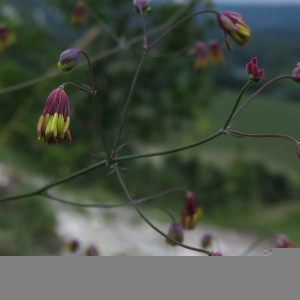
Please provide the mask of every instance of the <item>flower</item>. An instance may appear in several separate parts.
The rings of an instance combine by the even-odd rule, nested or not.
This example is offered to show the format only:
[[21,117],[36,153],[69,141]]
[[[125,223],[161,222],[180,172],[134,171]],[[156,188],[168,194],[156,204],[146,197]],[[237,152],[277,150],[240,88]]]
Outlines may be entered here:
[[277,233],[276,236],[276,244],[277,248],[296,248],[296,246],[283,234]]
[[215,252],[210,255],[211,256],[224,256],[219,252]]
[[296,65],[296,66],[293,71],[292,76],[293,76],[295,81],[299,83],[300,83],[300,63],[299,61]]
[[239,45],[241,46],[245,46],[248,42],[248,41],[251,36],[251,30],[245,23],[243,18],[240,14],[233,12],[229,11],[225,11],[225,12],[220,13],[217,18],[219,26],[224,31],[226,45],[229,51],[233,51],[231,44],[228,37],[227,36],[228,33],[234,41]]
[[61,87],[51,92],[47,100],[45,105],[44,110],[39,120],[37,128],[38,138],[39,144],[42,138],[45,144],[51,145],[55,145],[57,141],[63,143],[63,139],[67,139],[70,144],[72,141],[71,135],[69,129],[70,121],[69,108],[69,104],[67,96],[62,87]]
[[212,64],[216,65],[220,63],[224,60],[224,58],[223,54],[222,49],[218,41],[216,40],[211,40],[208,42],[209,46],[209,59],[211,63]]
[[66,245],[66,249],[70,252],[73,253],[77,252],[78,248],[79,250],[80,245],[78,240],[77,239],[73,239]]
[[[173,222],[170,227],[169,229],[168,236],[178,242],[182,243],[183,241],[183,229],[180,223],[178,222]],[[176,246],[177,244],[173,242],[168,239],[166,239],[166,243],[167,243],[173,246]]]
[[212,235],[210,234],[207,234],[203,235],[203,236],[201,240],[201,245],[203,248],[207,248],[212,246]]
[[262,80],[262,75],[263,77],[264,73],[263,69],[258,69],[257,64],[257,58],[253,57],[251,61],[252,62],[247,63],[246,66],[246,70],[249,75],[250,75],[249,80],[255,80],[253,81],[257,82],[261,80]]
[[86,249],[85,254],[85,256],[99,256],[99,252],[97,248],[93,245],[91,245]]
[[194,229],[198,221],[202,216],[202,210],[195,195],[188,191],[184,199],[184,206],[183,210],[181,214],[181,223],[184,229]]
[[77,26],[83,23],[85,19],[87,14],[87,10],[86,5],[82,2],[77,2],[73,11],[73,14],[71,20],[71,24]]
[[59,69],[67,74],[70,73],[73,68],[76,67],[80,60],[80,55],[81,53],[79,49],[68,49],[61,53],[60,58],[58,64]]
[[151,10],[150,5],[150,0],[133,0],[133,4],[136,11],[137,12],[139,13],[140,11],[140,7],[142,10],[144,15],[147,15],[147,12]]
[[209,60],[206,44],[202,42],[199,42],[196,46],[196,52],[197,58],[195,64],[195,69],[200,69],[206,66]]
[[10,29],[4,24],[0,25],[0,50],[2,50],[8,47],[16,41],[16,37],[13,31]]

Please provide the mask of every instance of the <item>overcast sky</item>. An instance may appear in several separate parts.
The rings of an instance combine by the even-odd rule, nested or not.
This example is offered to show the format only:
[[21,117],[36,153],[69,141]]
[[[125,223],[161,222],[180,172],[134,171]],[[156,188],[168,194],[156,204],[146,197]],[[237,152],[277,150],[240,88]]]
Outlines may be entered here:
[[217,4],[254,4],[273,5],[277,5],[281,4],[282,5],[292,4],[296,5],[295,4],[300,6],[300,0],[214,0],[213,2]]

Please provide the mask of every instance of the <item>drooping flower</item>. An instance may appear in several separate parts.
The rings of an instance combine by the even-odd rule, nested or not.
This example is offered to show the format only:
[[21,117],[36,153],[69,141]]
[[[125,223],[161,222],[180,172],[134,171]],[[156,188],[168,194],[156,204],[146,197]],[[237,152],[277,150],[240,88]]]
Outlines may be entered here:
[[201,246],[205,249],[212,246],[212,235],[210,234],[207,234],[203,235],[203,236],[201,240]]
[[241,46],[245,46],[249,41],[249,39],[251,36],[251,30],[245,23],[243,18],[240,14],[233,12],[229,11],[225,11],[225,12],[220,13],[217,18],[219,26],[224,31],[226,45],[229,51],[233,51],[231,44],[227,35],[227,34],[231,36],[231,37],[237,44]]
[[249,75],[250,75],[249,80],[255,80],[253,81],[257,82],[261,80],[262,80],[262,75],[263,77],[264,73],[263,69],[259,69],[257,66],[257,58],[253,57],[251,61],[252,62],[247,63],[246,66],[246,70]]
[[81,25],[84,21],[87,15],[87,9],[86,5],[82,2],[77,2],[73,11],[73,14],[71,20],[71,24],[77,26]]
[[80,246],[79,241],[76,239],[72,239],[68,244],[67,242],[66,249],[66,250],[72,253],[73,253],[77,252]]
[[196,197],[193,193],[189,192],[188,191],[184,199],[184,206],[183,210],[181,214],[181,223],[184,229],[194,229],[197,223],[202,216],[202,210]]
[[205,43],[202,42],[198,42],[196,46],[196,54],[197,56],[195,64],[195,69],[199,69],[204,68],[207,64],[209,60],[207,48]]
[[97,248],[93,245],[91,245],[86,249],[85,254],[85,256],[99,256],[99,252]]
[[16,37],[13,31],[10,29],[4,24],[0,25],[0,50],[2,50],[8,47],[16,41]]
[[299,83],[300,83],[300,63],[299,61],[296,65],[296,66],[293,71],[292,76],[293,76],[295,81]]
[[54,145],[58,142],[63,143],[63,139],[67,139],[70,144],[72,141],[71,135],[69,129],[70,121],[69,108],[69,104],[67,96],[62,87],[59,88],[51,92],[47,100],[45,105],[44,110],[39,120],[37,127],[38,139],[39,143],[43,139],[45,144]]
[[133,0],[133,4],[136,11],[137,12],[139,13],[140,11],[140,7],[142,10],[144,15],[147,15],[147,12],[151,10],[150,5],[150,0]]
[[76,67],[80,60],[81,53],[79,49],[68,49],[61,53],[60,58],[58,64],[59,69],[67,74],[70,73],[73,68]]
[[211,40],[208,42],[209,48],[209,57],[210,63],[215,65],[219,64],[224,61],[224,57],[223,54],[222,49],[218,41],[216,40]]
[[296,246],[287,238],[288,237],[283,234],[277,233],[276,236],[276,244],[277,248],[296,248]]
[[[182,243],[183,241],[184,236],[183,235],[183,230],[182,225],[178,222],[173,222],[170,227],[168,232],[168,236],[178,242]],[[173,246],[177,246],[177,244],[173,242],[168,239],[166,239],[166,243],[167,243]]]

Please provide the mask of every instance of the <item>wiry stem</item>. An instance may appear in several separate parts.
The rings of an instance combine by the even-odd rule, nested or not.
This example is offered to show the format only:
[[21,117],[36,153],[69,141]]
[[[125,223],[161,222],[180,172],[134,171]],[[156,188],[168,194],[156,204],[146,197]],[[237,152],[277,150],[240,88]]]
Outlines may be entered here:
[[91,94],[94,95],[94,92],[85,88],[80,87],[80,86],[75,84],[71,82],[65,82],[67,83],[63,83],[60,87],[64,88],[65,86],[70,85],[75,87],[80,90]]
[[137,205],[133,200],[130,195],[122,178],[118,168],[115,164],[114,167],[114,168],[120,182],[128,198],[142,218],[155,230],[167,239],[176,244],[184,248],[194,251],[206,254],[210,256],[214,253],[213,252],[206,250],[198,248],[191,247],[182,243],[178,242],[170,237],[159,229],[151,222],[148,219],[140,210]]

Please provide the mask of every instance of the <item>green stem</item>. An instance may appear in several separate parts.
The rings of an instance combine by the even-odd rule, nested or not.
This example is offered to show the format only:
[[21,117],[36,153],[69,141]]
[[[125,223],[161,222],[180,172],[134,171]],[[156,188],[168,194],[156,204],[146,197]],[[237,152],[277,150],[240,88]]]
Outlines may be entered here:
[[0,203],[1,203],[22,198],[38,195],[51,188],[71,180],[77,177],[99,168],[105,166],[107,162],[105,161],[101,161],[103,162],[98,163],[86,168],[74,173],[73,174],[55,182],[47,185],[33,192],[21,194],[1,199],[0,198]]
[[133,80],[131,87],[126,103],[124,111],[123,116],[120,127],[118,133],[115,143],[112,153],[112,157],[114,155],[119,142],[120,137],[123,129],[124,124],[127,114],[130,102],[132,98],[133,93],[141,70],[143,63],[148,51],[146,49],[143,54],[140,62]]
[[219,12],[212,10],[202,10],[204,11],[197,12],[190,15],[184,18],[178,22],[169,29],[159,38],[148,47],[148,51],[149,50],[155,46],[158,43],[165,37],[174,30],[174,29],[187,20],[195,16],[206,13],[215,13],[213,14],[219,15]]
[[123,160],[128,160],[140,158],[144,158],[148,157],[159,156],[173,153],[181,151],[192,148],[205,143],[223,134],[225,132],[221,129],[212,135],[206,138],[192,144],[190,144],[186,146],[176,148],[164,151],[156,152],[152,153],[142,154],[127,156],[116,157],[112,160],[116,162]]
[[119,171],[118,167],[115,165],[114,164],[114,168],[120,182],[128,198],[137,211],[144,220],[156,231],[167,239],[180,246],[187,249],[198,252],[206,254],[209,256],[212,255],[213,252],[207,250],[191,247],[181,243],[171,238],[166,234],[156,227],[141,211],[136,204],[132,199],[128,191]]
[[223,127],[223,130],[225,130],[232,119],[236,110],[241,99],[246,90],[256,81],[252,80],[251,80],[246,83],[246,84],[242,89],[239,95],[233,108],[229,117]]
[[236,131],[231,130],[227,130],[223,133],[229,133],[237,137],[269,137],[278,138],[282,138],[290,140],[296,144],[297,146],[299,142],[295,139],[292,137],[288,135],[272,134],[249,134]]
[[290,75],[283,75],[278,77],[277,77],[271,80],[264,85],[253,94],[239,109],[236,113],[232,116],[231,121],[248,105],[251,100],[255,97],[265,88],[269,85],[277,81],[285,78],[294,79],[294,77]]
[[91,64],[88,56],[86,52],[82,50],[79,51],[83,54],[84,54],[87,60],[88,64],[90,79],[91,83],[91,87],[93,91],[93,101],[97,119],[102,139],[107,155],[109,154],[108,150],[102,126],[101,121],[100,115],[98,109],[96,96],[96,92],[92,72]]

